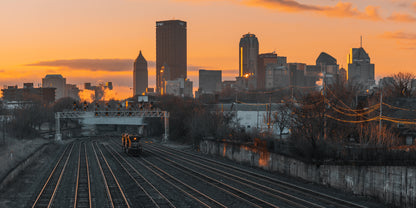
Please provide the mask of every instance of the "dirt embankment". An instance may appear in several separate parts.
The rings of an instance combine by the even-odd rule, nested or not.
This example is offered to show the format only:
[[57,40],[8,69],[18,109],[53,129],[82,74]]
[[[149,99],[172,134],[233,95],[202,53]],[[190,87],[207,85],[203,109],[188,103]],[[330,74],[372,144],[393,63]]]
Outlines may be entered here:
[[40,138],[34,139],[17,139],[8,137],[3,140],[1,137],[0,144],[0,184],[4,185],[3,183],[5,179],[10,180],[10,175],[18,174],[18,170],[14,170],[19,166],[21,170],[23,165],[27,165],[29,157],[38,155],[34,153],[40,152],[44,149],[45,145],[51,142],[51,140],[39,139]]

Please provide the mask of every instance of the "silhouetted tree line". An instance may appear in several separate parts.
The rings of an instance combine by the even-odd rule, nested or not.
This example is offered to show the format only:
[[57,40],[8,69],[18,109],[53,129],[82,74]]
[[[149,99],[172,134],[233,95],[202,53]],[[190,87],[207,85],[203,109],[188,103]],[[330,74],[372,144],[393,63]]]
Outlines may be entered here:
[[[288,141],[290,144],[292,155],[298,157],[304,158],[319,162],[330,161],[337,163],[360,163],[384,164],[388,163],[405,164],[415,164],[416,152],[414,147],[397,147],[404,142],[400,136],[401,130],[396,123],[383,121],[380,129],[379,120],[381,97],[381,90],[376,90],[369,92],[364,96],[360,96],[360,86],[336,83],[327,87],[326,91],[309,93],[290,106],[293,113],[292,121],[290,127],[292,131],[291,135]],[[411,96],[412,91],[408,83],[415,77],[410,75],[404,76],[400,73],[394,76],[395,84],[391,83],[390,88],[383,89],[383,102],[386,100],[395,100],[399,97]],[[406,127],[416,130],[415,125],[410,124]],[[385,108],[382,115],[385,115],[390,110]]]
[[[161,96],[159,101],[155,103],[156,107],[162,110],[167,110],[170,114],[169,125],[170,133],[170,139],[175,141],[197,145],[198,145],[201,139],[206,138],[232,140],[251,141],[253,138],[248,134],[238,127],[235,121],[233,113],[224,113],[215,108],[211,108],[207,105],[193,99],[185,99],[173,96],[165,95],[167,96]],[[158,123],[153,119],[148,119],[152,121],[152,128],[158,128],[162,130],[163,122],[162,118]]]
[[[7,133],[17,138],[21,138],[38,137],[42,133],[41,129],[41,125],[47,123],[50,131],[52,130],[52,126],[55,122],[55,112],[59,112],[65,110],[71,110],[75,101],[74,99],[70,98],[62,98],[54,103],[48,104],[36,99],[32,99],[32,102],[22,104],[13,109],[6,110],[3,105],[0,111],[2,115],[10,116],[11,120],[6,123]],[[66,126],[69,121],[62,121],[61,124],[62,126]]]
[[[254,133],[241,140],[248,141],[254,138],[261,138],[269,141],[269,150],[320,163],[327,162],[335,163],[374,164],[415,164],[416,156],[415,146],[401,147],[404,141],[400,135],[404,129],[396,123],[383,121],[380,129],[379,117],[380,111],[379,107],[381,102],[389,102],[399,105],[407,102],[411,104],[416,96],[415,87],[412,82],[416,77],[410,73],[398,73],[391,76],[390,82],[384,83],[381,88],[365,91],[363,86],[350,84],[338,81],[326,86],[325,90],[318,91],[291,92],[286,89],[272,91],[267,93],[263,92],[240,92],[230,88],[223,90],[219,96],[219,100],[226,98],[230,101],[239,101],[251,103],[269,103],[282,103],[271,117],[271,123],[279,129],[281,135],[284,128],[291,129],[291,136],[285,141],[277,141],[266,133]],[[400,110],[387,108],[383,106],[383,116],[400,117]],[[401,125],[416,132],[416,124]],[[411,105],[407,109],[415,109]]]

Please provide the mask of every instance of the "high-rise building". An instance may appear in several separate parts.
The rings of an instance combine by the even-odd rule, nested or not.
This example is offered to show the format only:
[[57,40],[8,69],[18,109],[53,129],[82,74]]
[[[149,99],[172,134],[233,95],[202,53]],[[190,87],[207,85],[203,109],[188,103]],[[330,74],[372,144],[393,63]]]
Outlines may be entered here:
[[288,63],[288,68],[290,75],[290,85],[294,87],[303,87],[307,86],[305,79],[306,64],[302,63]]
[[287,66],[287,57],[281,56],[277,56],[277,64],[280,66]]
[[240,38],[239,49],[239,75],[240,77],[255,76],[257,75],[257,67],[258,63],[257,61],[259,53],[259,43],[257,37],[253,34],[248,33],[248,34],[243,35],[241,39]]
[[91,83],[84,83],[84,89],[89,90],[93,89],[92,88],[92,87]]
[[384,77],[380,79],[379,84],[380,88],[388,87],[393,85],[394,83],[394,78],[392,77]]
[[52,74],[50,75],[46,75],[45,78],[42,79],[42,88],[56,88],[55,95],[55,101],[66,96],[65,94],[66,84],[66,78],[63,78],[63,76],[59,74]]
[[112,82],[106,82],[105,85],[105,87],[109,89],[109,90],[113,90],[113,86]]
[[336,59],[330,55],[324,52],[321,52],[321,53],[316,60],[316,66],[317,68],[322,74],[325,78],[325,84],[330,84],[328,85],[334,84],[337,80],[339,76],[339,66]]
[[79,93],[80,91],[78,87],[74,84],[66,84],[66,89],[64,90],[66,90],[65,94],[66,96],[64,97],[68,97],[72,98],[76,100],[80,100]]
[[341,83],[346,83],[347,79],[347,71],[343,68],[342,67],[339,71],[339,81],[343,82]]
[[134,63],[133,78],[133,96],[136,95],[141,95],[146,92],[146,88],[148,87],[148,67],[146,59],[143,56],[141,51],[140,51],[138,56]]
[[338,74],[339,66],[336,59],[330,55],[324,52],[321,52],[321,53],[316,60],[316,66],[318,66],[321,70],[321,72],[324,72],[330,74]]
[[222,71],[220,70],[205,70],[201,69],[200,71],[199,69],[199,90],[204,94],[213,94],[217,93],[221,91],[222,79]]
[[166,81],[165,86],[165,90],[166,90],[165,94],[168,94],[176,96],[185,97],[193,97],[193,91],[192,93],[193,87],[193,82],[188,79],[182,78],[177,78],[179,79]]
[[185,21],[177,20],[169,20],[165,21],[157,21],[156,24],[156,89],[157,93],[161,93],[163,86],[161,74],[162,66],[169,67],[170,72],[170,76],[169,80],[175,80],[179,78],[187,78],[187,35],[186,33],[187,29],[187,25]]
[[371,86],[375,84],[375,65],[371,63],[370,57],[362,47],[358,48],[353,48],[351,49],[349,54],[348,55],[348,82],[351,84],[358,84],[367,89]]
[[55,88],[48,88],[50,87],[42,88],[35,88],[33,87],[33,83],[25,83],[23,88],[19,88],[16,86],[8,86],[8,88],[4,89],[1,90],[3,95],[3,100],[9,102],[14,102],[21,103],[30,102],[53,103],[55,100]]
[[274,52],[272,53],[264,53],[259,55],[258,57],[257,76],[256,74],[257,84],[257,89],[263,89],[265,88],[266,78],[266,66],[269,64],[277,64],[278,62],[278,56]]
[[34,84],[32,83],[23,83],[23,88],[33,88],[34,86]]
[[416,79],[412,79],[411,84],[411,88],[414,94],[415,92],[416,94]]
[[265,82],[265,88],[268,90],[277,88],[281,88],[288,87],[290,84],[290,73],[286,66],[280,66],[280,65],[276,63],[274,64],[268,64],[265,68],[266,73]]

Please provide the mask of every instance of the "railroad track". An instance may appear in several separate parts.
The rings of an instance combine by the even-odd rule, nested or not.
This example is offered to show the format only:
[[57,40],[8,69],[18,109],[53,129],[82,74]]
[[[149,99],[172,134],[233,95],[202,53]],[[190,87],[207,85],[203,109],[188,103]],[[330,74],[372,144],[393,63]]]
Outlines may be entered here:
[[107,160],[96,142],[93,142],[92,145],[93,150],[100,169],[100,171],[103,177],[107,193],[108,198],[110,202],[110,206],[113,208],[123,207],[123,208],[127,207],[130,208],[130,205],[118,181]]
[[123,169],[140,189],[139,194],[138,201],[140,201],[142,206],[148,205],[150,207],[175,207],[169,199],[165,196],[148,180],[129,162],[125,158],[125,156],[120,155],[120,153],[108,147],[104,147],[111,155],[120,165]]
[[[219,174],[223,177],[233,181],[243,183],[265,194],[269,195],[273,194],[280,195],[287,203],[301,207],[323,207],[328,205],[338,207],[366,207],[352,202],[351,202],[298,186],[272,178],[227,164],[202,157],[201,156],[165,147],[156,147],[156,145],[146,145],[146,150],[158,151],[153,155],[160,157],[160,155],[168,156],[168,155],[176,160],[180,160],[180,163],[170,160],[168,161],[182,168],[186,168],[182,164],[188,164],[208,172]],[[303,200],[304,197],[297,197],[300,195],[306,196],[309,198],[314,199],[317,203]],[[274,187],[279,187],[292,193],[296,193],[296,196],[275,189]],[[163,157],[163,161],[167,161],[167,157]],[[262,183],[256,183],[258,182],[264,182]]]
[[91,186],[90,182],[89,171],[88,158],[86,150],[86,145],[85,143],[81,143],[79,148],[78,165],[77,177],[75,193],[74,208],[92,208],[91,193]]
[[[242,186],[236,186],[229,178],[223,177],[218,178],[210,176],[202,171],[195,168],[190,168],[184,165],[178,163],[165,157],[160,157],[156,154],[152,153],[154,160],[157,160],[159,166],[169,166],[181,172],[192,175],[200,180],[198,181],[203,181],[220,190],[228,194],[237,200],[239,200],[248,206],[255,207],[279,207],[278,202],[284,201],[294,207],[300,207],[304,208],[306,207],[292,201],[289,201],[282,197],[278,196],[274,196],[274,200],[271,201],[263,199],[263,197],[259,197],[254,191],[247,191],[247,188],[243,188]],[[258,188],[257,191],[261,191]],[[284,206],[287,207],[287,205]]]
[[[190,185],[185,183],[176,177],[175,177],[162,169],[142,158],[132,157],[131,158],[134,162],[145,168],[149,171],[154,175],[158,177],[171,186],[180,191],[198,203],[198,207],[226,207],[226,206],[200,191]],[[118,152],[112,146],[108,147],[114,152]],[[118,144],[113,141],[116,147]]]
[[40,192],[34,202],[32,206],[32,208],[42,207],[51,207],[52,204],[63,175],[67,166],[70,157],[73,151],[74,143],[71,143],[71,144],[67,146],[61,155],[53,169],[50,174],[47,180],[44,184]]

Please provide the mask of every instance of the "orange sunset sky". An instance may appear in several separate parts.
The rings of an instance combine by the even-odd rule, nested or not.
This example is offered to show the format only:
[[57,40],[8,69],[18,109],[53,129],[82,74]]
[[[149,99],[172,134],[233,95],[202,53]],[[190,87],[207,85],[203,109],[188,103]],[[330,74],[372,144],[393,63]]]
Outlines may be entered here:
[[22,86],[24,82],[34,82],[36,87],[46,74],[61,74],[67,79],[67,83],[81,85],[85,82],[94,83],[112,81],[118,98],[125,98],[131,96],[133,61],[141,50],[149,65],[149,87],[155,87],[155,22],[161,20],[178,19],[187,21],[188,67],[188,76],[194,83],[194,87],[198,87],[198,69],[223,70],[223,80],[233,80],[238,74],[238,44],[242,35],[249,32],[254,34],[259,38],[260,53],[276,51],[279,56],[287,56],[288,62],[300,62],[313,65],[320,52],[324,51],[335,57],[340,65],[346,67],[347,55],[351,47],[359,47],[361,34],[363,38],[363,46],[375,64],[376,78],[399,72],[407,72],[416,73],[416,1],[409,0],[208,0],[14,0],[1,0],[0,5],[0,86],[13,85]]

